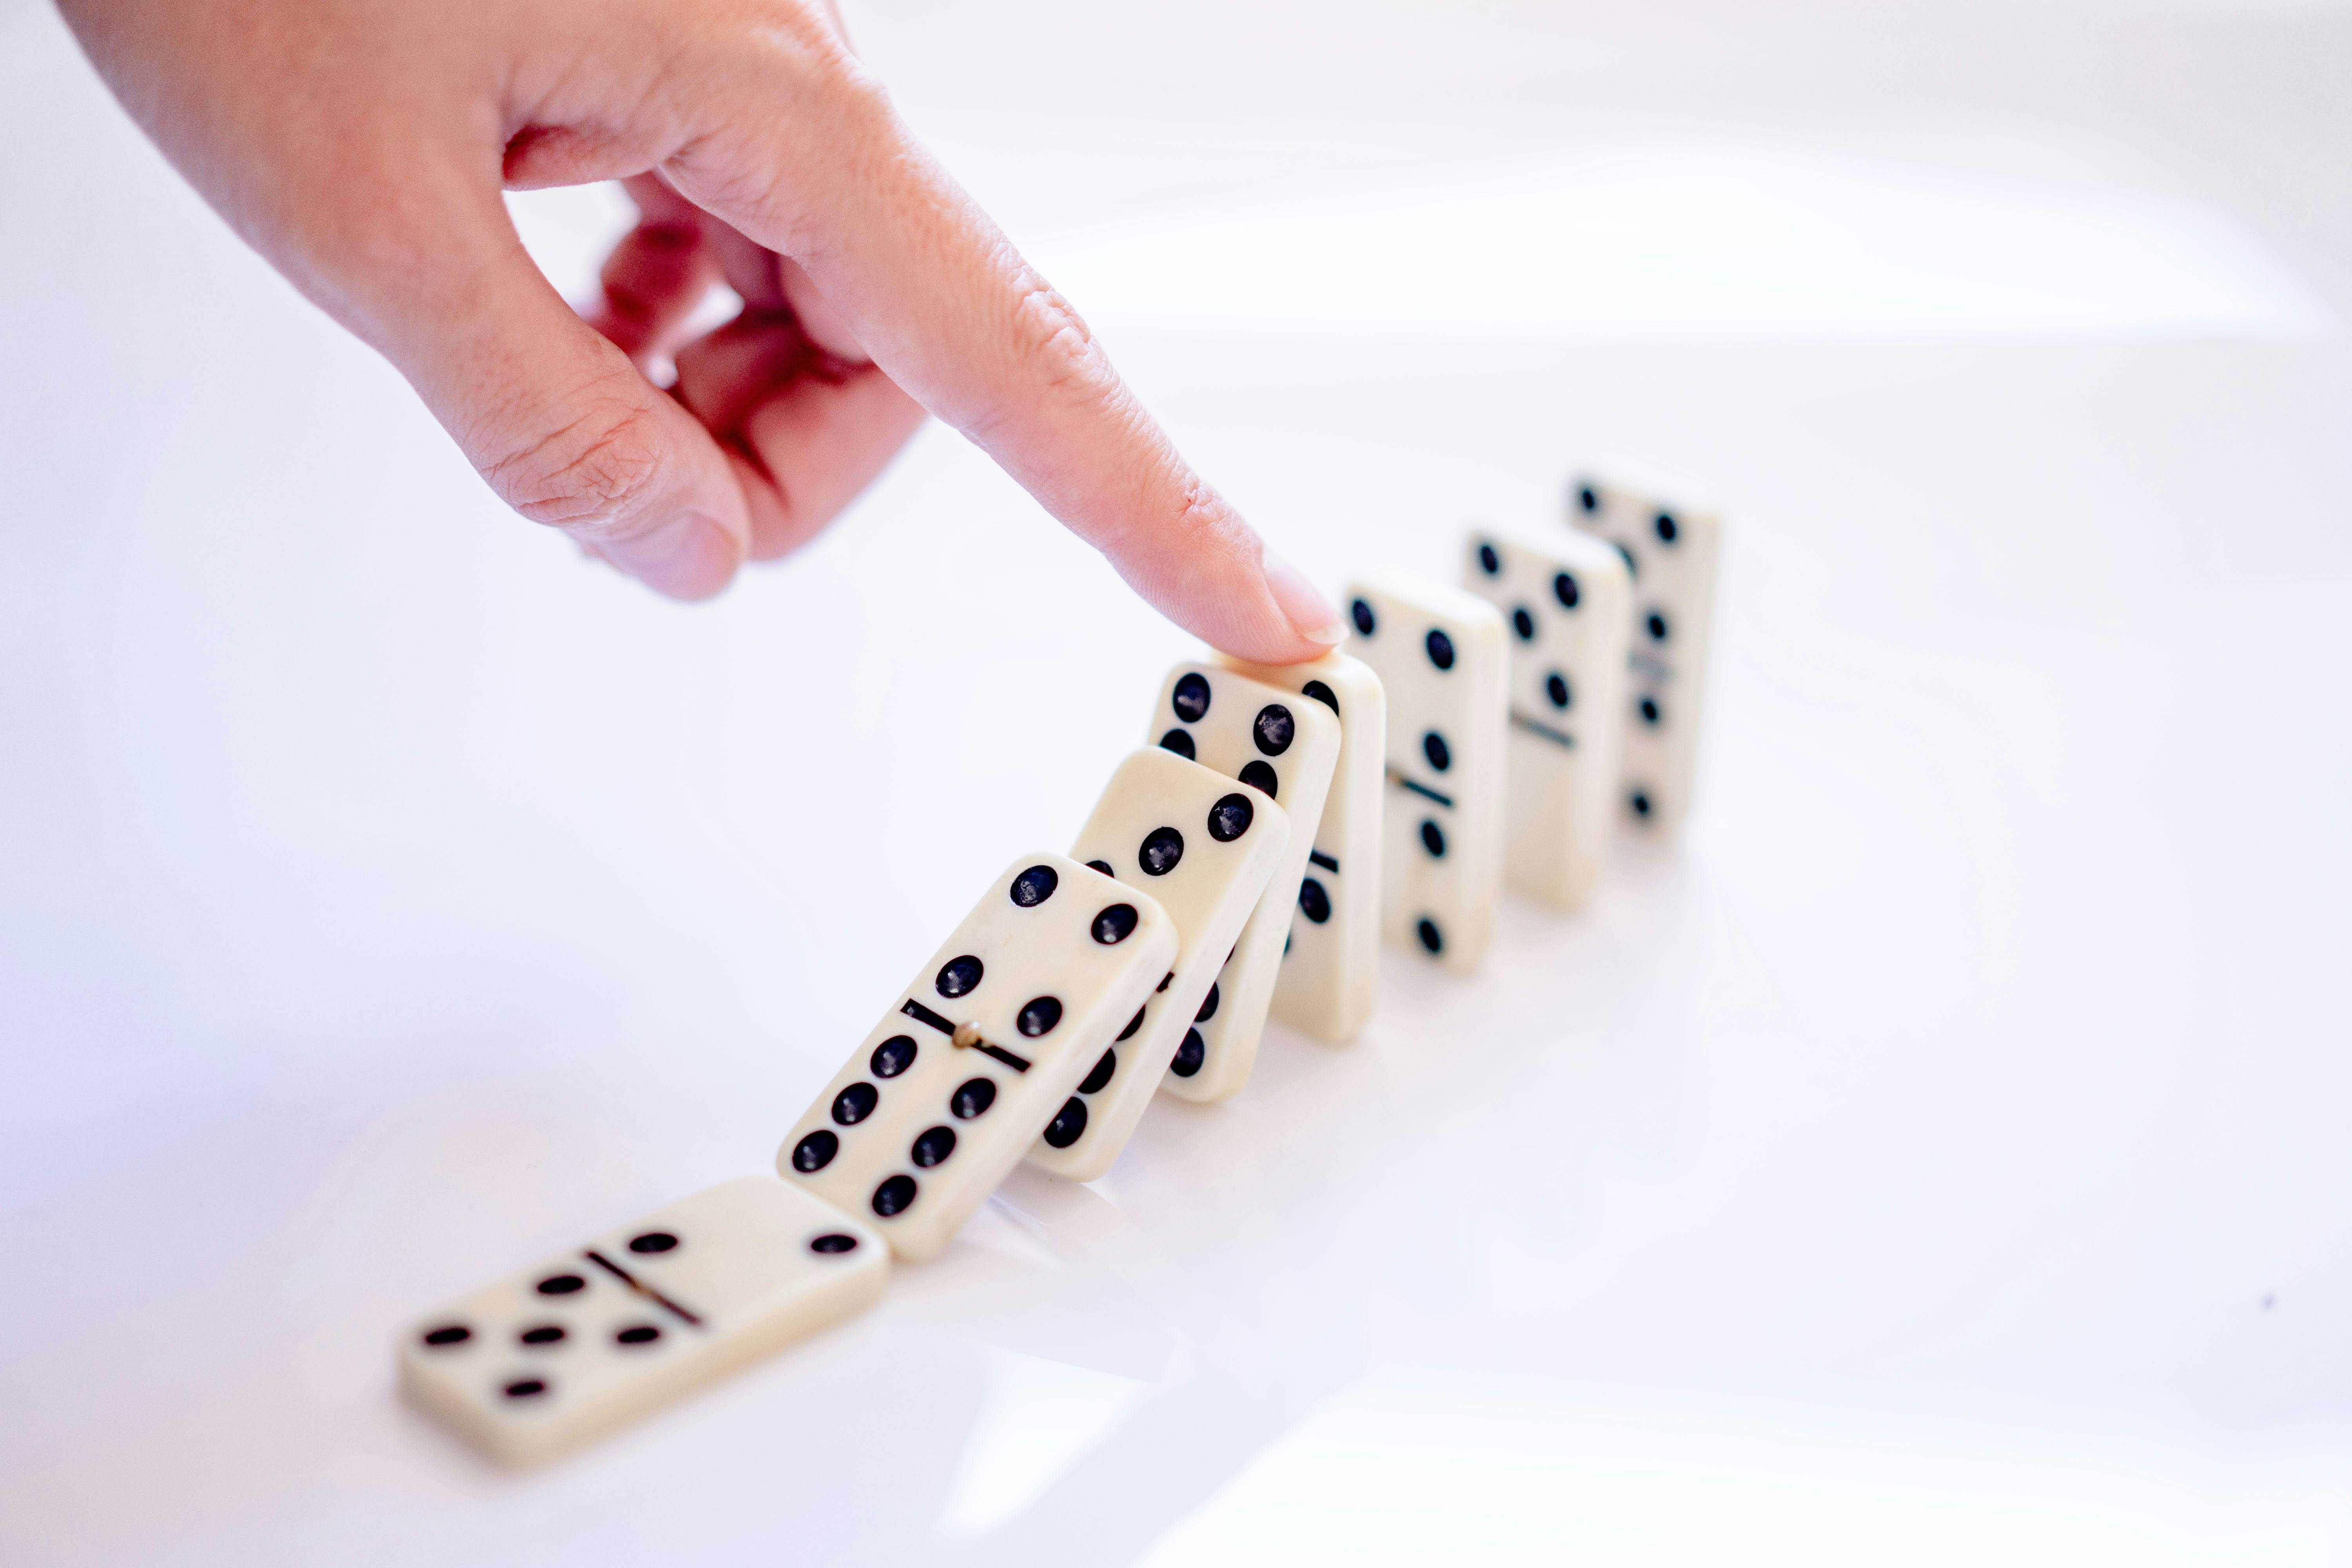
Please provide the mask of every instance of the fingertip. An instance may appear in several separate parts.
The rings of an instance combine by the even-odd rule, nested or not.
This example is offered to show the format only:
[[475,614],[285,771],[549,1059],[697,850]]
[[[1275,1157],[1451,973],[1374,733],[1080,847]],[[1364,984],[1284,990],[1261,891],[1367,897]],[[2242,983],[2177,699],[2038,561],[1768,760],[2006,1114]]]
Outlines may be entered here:
[[1336,607],[1299,570],[1269,550],[1263,553],[1261,567],[1268,592],[1305,649],[1277,662],[1300,662],[1325,655],[1347,638],[1347,628]]

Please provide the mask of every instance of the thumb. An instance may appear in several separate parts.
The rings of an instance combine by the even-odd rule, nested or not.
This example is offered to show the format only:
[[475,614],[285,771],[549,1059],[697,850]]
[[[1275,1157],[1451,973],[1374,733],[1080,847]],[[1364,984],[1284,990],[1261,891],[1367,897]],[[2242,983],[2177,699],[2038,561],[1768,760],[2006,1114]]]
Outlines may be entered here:
[[539,271],[515,235],[501,201],[431,258],[409,256],[358,303],[365,334],[392,359],[488,484],[524,518],[562,529],[595,553],[666,595],[702,598],[723,589],[747,553],[750,531],[745,499],[722,451],[698,422],[640,374],[624,353],[578,317]]

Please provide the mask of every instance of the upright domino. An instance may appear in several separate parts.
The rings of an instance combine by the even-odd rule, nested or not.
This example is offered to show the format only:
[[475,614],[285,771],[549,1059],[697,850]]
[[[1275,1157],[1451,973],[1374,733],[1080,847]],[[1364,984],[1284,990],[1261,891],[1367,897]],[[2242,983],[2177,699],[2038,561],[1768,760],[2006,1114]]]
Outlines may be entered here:
[[1501,877],[1508,668],[1503,619],[1494,606],[1463,590],[1399,574],[1363,579],[1349,591],[1356,652],[1380,678],[1387,697],[1386,791],[1383,868],[1383,928],[1390,940],[1410,944],[1460,973],[1475,970],[1491,938]]
[[1503,613],[1509,636],[1510,668],[1505,880],[1523,892],[1563,909],[1578,909],[1590,896],[1616,823],[1630,605],[1628,573],[1616,550],[1601,540],[1573,532],[1538,549],[1481,529],[1467,539],[1465,583]]
[[1076,1086],[1026,1156],[1031,1163],[1068,1180],[1091,1180],[1108,1171],[1174,1061],[1196,1070],[1205,1057],[1202,1030],[1220,1014],[1213,983],[1284,858],[1291,830],[1284,810],[1264,794],[1168,751],[1146,748],[1129,756],[1114,774],[1072,850],[1094,869],[1148,893],[1165,911],[1178,936],[1168,973]]
[[1616,546],[1631,575],[1633,608],[1629,663],[1632,693],[1622,748],[1622,799],[1634,825],[1662,836],[1671,834],[1687,811],[1693,786],[1707,668],[1723,525],[1714,514],[1686,511],[1586,479],[1570,487],[1570,522]]
[[1168,972],[1179,948],[1175,924],[1152,898],[1074,860],[1045,853],[1014,861],[926,965],[785,1139],[776,1163],[784,1177],[846,1213],[869,1220],[901,1259],[933,1258],[1022,1157]]
[[1374,1001],[1381,941],[1381,845],[1387,701],[1379,678],[1360,659],[1337,653],[1297,666],[1264,666],[1228,660],[1230,668],[1255,680],[1313,699],[1332,710],[1341,723],[1339,758],[1314,833],[1272,1000],[1272,1016],[1289,1026],[1332,1044],[1352,1040],[1369,1016]]
[[661,1210],[636,1224],[469,1296],[412,1327],[398,1354],[401,1384],[411,1399],[495,1458],[513,1465],[537,1462],[584,1443],[728,1372],[872,1304],[887,1283],[889,1251],[874,1230],[784,1183],[762,1174],[730,1182]]
[[1161,1089],[1180,1098],[1208,1103],[1229,1097],[1245,1084],[1254,1066],[1297,903],[1341,747],[1341,724],[1337,715],[1320,704],[1225,668],[1188,663],[1173,668],[1163,685],[1148,732],[1163,748],[1250,785],[1280,803],[1289,817],[1290,832],[1282,858],[1209,994],[1213,1004],[1198,1023],[1199,1055],[1178,1052]]

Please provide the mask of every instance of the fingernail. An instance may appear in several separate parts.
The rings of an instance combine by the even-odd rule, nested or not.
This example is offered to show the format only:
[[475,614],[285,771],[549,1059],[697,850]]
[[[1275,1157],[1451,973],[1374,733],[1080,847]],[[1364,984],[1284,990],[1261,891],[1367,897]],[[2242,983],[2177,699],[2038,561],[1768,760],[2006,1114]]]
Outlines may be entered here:
[[734,575],[742,553],[735,537],[718,521],[705,514],[690,512],[680,514],[643,535],[623,542],[605,542],[598,547],[605,557],[659,593],[677,599],[701,599],[719,592]]
[[1346,627],[1335,608],[1301,572],[1269,550],[1262,557],[1262,570],[1271,595],[1298,635],[1308,641],[1328,647],[1339,644],[1347,636]]

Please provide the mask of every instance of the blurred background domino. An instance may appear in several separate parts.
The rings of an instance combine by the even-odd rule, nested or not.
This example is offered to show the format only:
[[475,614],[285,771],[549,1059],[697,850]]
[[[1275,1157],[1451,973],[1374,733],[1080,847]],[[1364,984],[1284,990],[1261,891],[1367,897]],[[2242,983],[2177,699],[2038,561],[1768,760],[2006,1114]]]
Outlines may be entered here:
[[1617,551],[1599,539],[1570,531],[1544,548],[1509,540],[1491,530],[1474,530],[1465,545],[1465,584],[1503,612],[1509,635],[1510,664],[1506,826],[1506,882],[1519,890],[1566,910],[1583,905],[1598,879],[1616,822],[1626,670],[1630,578]]
[[1568,500],[1570,523],[1606,540],[1620,551],[1631,580],[1633,613],[1629,636],[1628,671],[1632,692],[1622,743],[1622,796],[1628,819],[1660,837],[1673,834],[1687,812],[1694,784],[1712,637],[1722,525],[1717,514],[1689,510],[1584,478],[1570,484]]

